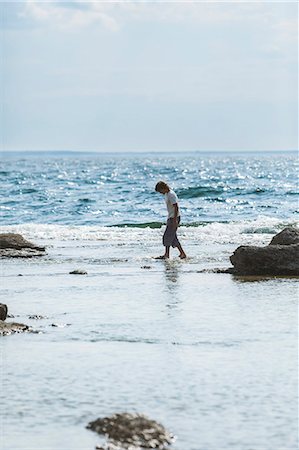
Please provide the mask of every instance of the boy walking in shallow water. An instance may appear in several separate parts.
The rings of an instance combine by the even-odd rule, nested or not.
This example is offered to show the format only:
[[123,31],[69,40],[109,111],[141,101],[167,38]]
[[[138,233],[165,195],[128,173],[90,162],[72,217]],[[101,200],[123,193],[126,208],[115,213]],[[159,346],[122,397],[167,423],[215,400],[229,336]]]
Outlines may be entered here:
[[186,255],[177,237],[177,229],[180,222],[180,212],[178,202],[178,198],[175,192],[163,181],[159,181],[155,187],[155,191],[160,193],[164,195],[167,208],[168,212],[168,216],[166,229],[163,236],[163,244],[165,248],[165,252],[164,255],[158,257],[157,259],[168,259],[170,255],[170,247],[177,247],[180,252],[179,257],[182,259],[186,258]]

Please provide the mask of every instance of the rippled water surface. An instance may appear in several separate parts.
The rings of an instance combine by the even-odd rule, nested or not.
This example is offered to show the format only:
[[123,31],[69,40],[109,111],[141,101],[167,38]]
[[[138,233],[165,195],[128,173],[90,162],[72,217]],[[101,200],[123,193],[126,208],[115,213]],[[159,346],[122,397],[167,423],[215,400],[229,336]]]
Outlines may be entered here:
[[50,155],[25,157],[4,155],[0,163],[1,210],[5,224],[13,224],[23,222],[74,224],[79,225],[118,225],[128,223],[139,224],[151,222],[161,222],[164,212],[159,195],[154,193],[154,186],[159,179],[165,179],[177,192],[182,201],[181,207],[183,223],[196,223],[245,219],[252,219],[260,215],[271,217],[289,218],[299,210],[296,197],[297,187],[297,156],[293,153],[269,153],[261,156],[257,154],[212,154],[190,153],[192,154],[148,155],[78,155],[60,156]]
[[[178,437],[173,450],[297,450],[298,435],[297,412],[298,345],[297,278],[240,278],[208,271],[229,266],[229,256],[238,245],[267,245],[276,232],[296,222],[295,155],[218,155],[138,156],[32,157],[9,157],[1,161],[1,232],[20,232],[27,238],[47,247],[47,255],[41,259],[1,261],[1,302],[7,304],[16,321],[27,323],[41,333],[9,336],[1,339],[2,386],[0,447],[4,450],[92,450],[102,439],[84,428],[90,420],[121,411],[142,412],[161,422]],[[158,178],[165,178],[172,182],[181,199],[183,226],[178,230],[189,259],[180,262],[174,250],[170,261],[158,261],[152,258],[161,252],[161,238],[165,216],[163,199],[152,191]],[[85,269],[88,275],[69,275],[73,269]],[[31,319],[31,315],[43,316],[40,320]],[[115,227],[125,223],[139,226]]]

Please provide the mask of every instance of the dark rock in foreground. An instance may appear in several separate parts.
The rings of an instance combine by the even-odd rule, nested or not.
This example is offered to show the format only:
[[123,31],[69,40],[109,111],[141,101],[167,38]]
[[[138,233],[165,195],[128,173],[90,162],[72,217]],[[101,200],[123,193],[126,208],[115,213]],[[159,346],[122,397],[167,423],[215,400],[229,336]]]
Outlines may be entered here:
[[[234,267],[233,269],[228,269],[227,272],[239,275],[278,275],[299,276],[299,233],[297,229],[287,228],[274,237],[269,245],[264,247],[250,246],[242,246],[238,247],[230,258],[230,260]],[[288,244],[280,245],[276,244],[279,242],[288,242]]]
[[31,331],[31,328],[28,326],[24,324],[12,322],[5,322],[1,320],[0,321],[0,336],[4,336],[16,333],[29,332]]
[[42,256],[45,251],[45,247],[41,247],[36,245],[31,242],[24,239],[22,235],[18,234],[10,233],[2,233],[0,236],[0,257],[27,257]]
[[6,319],[8,310],[7,305],[0,303],[0,319],[1,321],[5,321]]
[[173,442],[173,435],[168,432],[161,424],[141,414],[122,413],[120,414],[115,414],[112,416],[98,419],[88,424],[87,428],[106,436],[109,440],[103,448],[115,448],[120,450],[125,449],[136,450],[140,448],[149,449],[157,449],[166,450],[166,447]]

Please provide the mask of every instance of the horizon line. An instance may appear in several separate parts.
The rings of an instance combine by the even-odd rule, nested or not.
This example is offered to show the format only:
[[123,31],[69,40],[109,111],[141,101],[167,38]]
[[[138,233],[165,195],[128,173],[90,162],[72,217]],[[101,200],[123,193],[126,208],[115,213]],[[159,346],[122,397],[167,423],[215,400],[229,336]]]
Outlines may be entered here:
[[126,154],[130,153],[135,154],[152,153],[156,154],[161,153],[267,153],[290,152],[298,152],[299,149],[260,149],[256,150],[248,149],[232,149],[228,150],[226,149],[220,150],[222,149],[207,150],[201,149],[183,150],[139,150],[73,150],[67,149],[53,150],[49,149],[47,150],[43,149],[43,150],[14,149],[12,150],[0,150],[0,154],[19,153],[64,153],[87,154]]

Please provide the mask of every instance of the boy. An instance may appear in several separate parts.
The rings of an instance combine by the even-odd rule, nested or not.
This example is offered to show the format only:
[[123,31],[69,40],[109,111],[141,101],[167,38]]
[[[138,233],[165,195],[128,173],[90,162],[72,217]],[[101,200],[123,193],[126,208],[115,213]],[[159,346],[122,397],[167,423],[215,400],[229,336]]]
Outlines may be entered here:
[[164,195],[167,208],[168,212],[168,216],[166,229],[163,236],[163,244],[165,247],[165,251],[164,255],[158,257],[155,259],[168,259],[170,252],[170,246],[177,247],[180,252],[179,257],[182,259],[186,258],[186,255],[178,239],[176,234],[178,226],[180,222],[180,212],[178,202],[178,198],[174,191],[163,181],[159,181],[155,187],[155,191],[160,193]]

